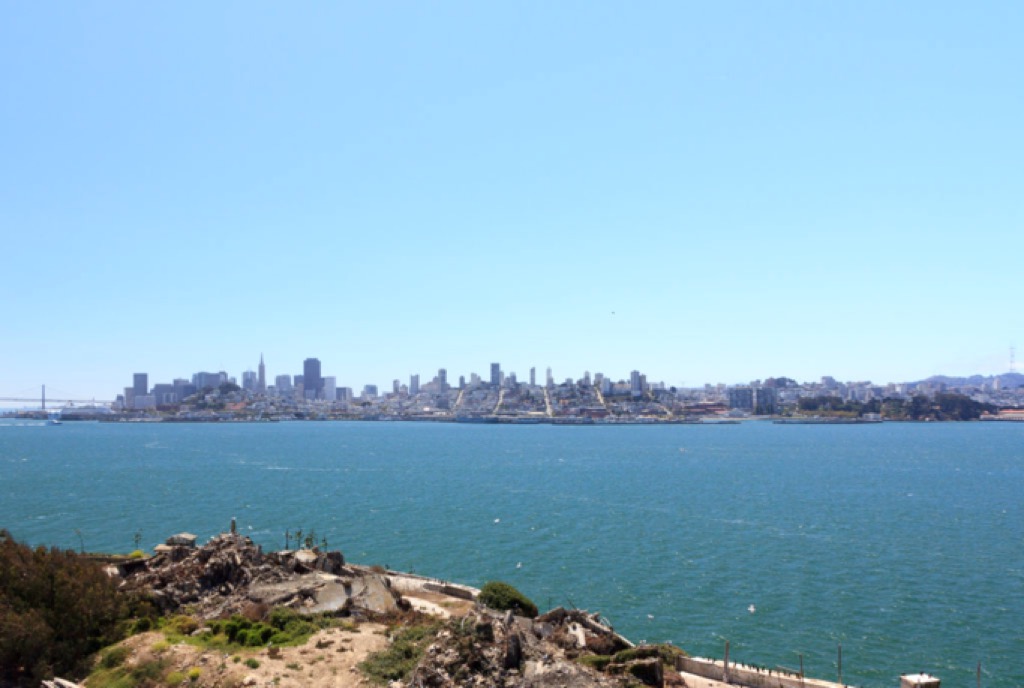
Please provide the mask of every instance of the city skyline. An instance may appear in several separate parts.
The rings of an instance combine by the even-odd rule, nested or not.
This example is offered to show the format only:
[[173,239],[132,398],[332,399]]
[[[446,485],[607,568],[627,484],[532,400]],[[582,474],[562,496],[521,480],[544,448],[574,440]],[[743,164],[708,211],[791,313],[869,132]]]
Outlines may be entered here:
[[1024,252],[1024,91],[1013,88],[1024,51],[1016,30],[1024,21],[1021,3],[836,3],[822,6],[654,2],[638,7],[609,4],[477,4],[456,1],[435,7],[326,5],[303,12],[270,5],[198,4],[120,8],[7,4],[0,8],[0,56],[6,87],[0,95],[9,135],[0,167],[0,229],[7,300],[0,346],[0,395],[34,397],[42,383],[66,398],[105,398],[134,371],[146,371],[152,383],[211,368],[239,377],[262,350],[269,365],[265,385],[315,352],[340,384],[389,386],[411,374],[487,375],[494,360],[523,378],[551,367],[559,379],[601,369],[618,378],[635,369],[673,386],[744,382],[769,375],[885,381],[1005,372],[1010,345],[1024,343],[1015,259]]

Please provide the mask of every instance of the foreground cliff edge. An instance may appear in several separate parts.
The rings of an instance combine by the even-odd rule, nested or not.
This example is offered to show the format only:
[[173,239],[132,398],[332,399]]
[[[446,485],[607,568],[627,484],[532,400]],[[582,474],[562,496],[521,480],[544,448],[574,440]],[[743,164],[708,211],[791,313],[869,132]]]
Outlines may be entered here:
[[[88,688],[159,686],[233,687],[238,686],[375,686],[511,686],[550,687],[683,686],[709,688],[724,686],[831,688],[839,685],[791,673],[691,657],[673,645],[633,645],[597,614],[558,608],[539,616],[533,603],[509,586],[491,583],[481,590],[424,577],[346,563],[341,552],[309,549],[265,553],[247,537],[227,532],[196,548],[194,535],[173,536],[153,557],[101,558],[108,581],[124,603],[121,633],[130,637],[100,649],[75,670]],[[0,640],[4,685],[39,685],[49,666],[10,666],[12,642]],[[900,684],[937,688],[939,681],[927,675],[903,676]],[[0,570],[0,584],[6,584],[9,567]],[[76,684],[46,680],[42,685],[67,686]]]

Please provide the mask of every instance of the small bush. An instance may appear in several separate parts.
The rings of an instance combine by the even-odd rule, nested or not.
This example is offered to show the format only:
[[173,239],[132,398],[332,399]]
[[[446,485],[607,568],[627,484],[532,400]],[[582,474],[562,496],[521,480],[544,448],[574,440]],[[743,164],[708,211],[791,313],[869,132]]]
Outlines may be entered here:
[[148,617],[142,617],[137,619],[132,626],[132,633],[137,634],[147,632],[152,629],[152,620]]
[[136,549],[128,555],[130,559],[141,559],[145,557],[145,553],[141,550]]
[[603,671],[612,660],[612,657],[607,655],[587,655],[577,658],[579,663],[592,668],[598,671]]
[[486,582],[477,600],[482,604],[496,610],[510,610],[522,616],[533,618],[538,615],[538,609],[533,602],[514,587],[506,583],[497,581]]
[[406,679],[419,662],[426,648],[437,635],[439,625],[435,623],[419,626],[409,626],[399,629],[395,634],[388,648],[369,657],[359,665],[360,670],[373,682],[379,685],[386,685],[392,681]]
[[118,646],[108,650],[101,655],[100,666],[106,669],[112,669],[122,665],[129,655],[129,649],[122,646]]
[[187,672],[187,677],[190,682],[196,682],[202,674],[202,670],[197,667],[193,667]]
[[175,686],[179,685],[185,681],[186,677],[182,672],[178,671],[172,671],[166,676],[165,683],[169,686]]
[[167,625],[172,632],[185,636],[189,636],[200,627],[198,620],[190,616],[181,615],[171,618]]
[[245,660],[244,664],[248,667],[252,669],[259,668],[260,664],[259,661],[254,658],[250,658]]
[[294,609],[286,607],[276,607],[270,613],[268,619],[270,625],[279,630],[284,630],[290,622],[301,619],[299,615]]

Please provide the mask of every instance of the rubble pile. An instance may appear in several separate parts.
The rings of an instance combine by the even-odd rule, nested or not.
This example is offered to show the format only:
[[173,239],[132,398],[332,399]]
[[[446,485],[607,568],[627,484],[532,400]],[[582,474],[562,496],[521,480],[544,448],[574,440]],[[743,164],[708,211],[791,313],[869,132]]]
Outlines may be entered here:
[[120,568],[122,590],[144,592],[163,614],[174,613],[187,606],[192,614],[205,618],[217,618],[243,612],[255,605],[292,607],[309,613],[357,609],[385,613],[404,607],[404,602],[383,577],[347,568],[340,551],[322,552],[318,549],[264,553],[250,538],[234,534],[220,534],[201,547],[165,546],[152,558]]
[[[663,669],[664,649],[657,647],[635,647],[594,615],[578,610],[567,610],[559,608],[535,619],[531,619],[480,609],[462,619],[454,620],[440,632],[405,685],[426,688],[451,688],[466,686],[498,686],[506,688],[605,688],[646,685],[659,687],[683,684],[675,673]],[[598,660],[589,662],[579,660],[587,657]]]

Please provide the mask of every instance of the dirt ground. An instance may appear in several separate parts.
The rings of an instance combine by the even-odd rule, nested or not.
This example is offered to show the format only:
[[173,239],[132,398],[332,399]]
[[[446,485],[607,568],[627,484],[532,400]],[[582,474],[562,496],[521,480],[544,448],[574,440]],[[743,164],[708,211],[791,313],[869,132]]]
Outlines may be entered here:
[[[269,649],[244,650],[228,654],[216,651],[203,650],[183,643],[163,648],[164,634],[154,632],[140,634],[125,641],[124,645],[133,650],[128,664],[143,663],[153,659],[166,660],[168,671],[178,671],[187,676],[190,669],[198,668],[201,672],[195,682],[187,679],[182,684],[199,688],[225,688],[239,686],[285,688],[353,688],[371,685],[355,667],[371,654],[385,648],[388,644],[383,625],[363,622],[352,630],[333,628],[316,633],[304,646],[280,648],[271,657]],[[245,664],[250,658],[259,663],[255,669]]]

